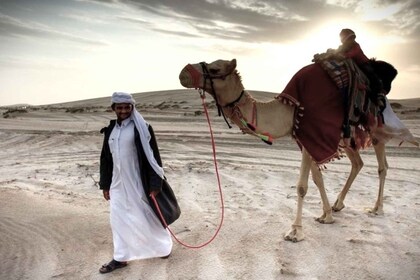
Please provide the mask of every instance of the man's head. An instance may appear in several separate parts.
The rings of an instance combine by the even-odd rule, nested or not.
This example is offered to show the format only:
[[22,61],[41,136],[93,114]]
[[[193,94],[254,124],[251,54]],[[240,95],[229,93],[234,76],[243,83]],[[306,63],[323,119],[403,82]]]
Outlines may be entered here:
[[135,103],[135,101],[131,95],[127,93],[121,92],[114,92],[111,98],[111,107],[112,109],[115,113],[117,117],[118,121],[122,121],[130,117],[134,107]]
[[355,32],[350,29],[345,28],[347,29],[342,29],[339,35],[342,43],[346,42],[348,40],[354,40],[356,37]]

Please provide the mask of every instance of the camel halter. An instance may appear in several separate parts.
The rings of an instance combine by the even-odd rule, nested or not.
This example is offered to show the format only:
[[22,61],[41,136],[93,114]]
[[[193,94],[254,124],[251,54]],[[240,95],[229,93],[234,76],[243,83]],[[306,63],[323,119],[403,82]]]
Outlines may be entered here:
[[255,118],[256,114],[256,108],[255,103],[253,107],[253,112],[252,123],[247,122],[244,118],[242,114],[238,105],[239,102],[244,95],[246,91],[242,90],[239,96],[233,101],[223,106],[220,105],[214,86],[213,79],[224,79],[228,76],[232,74],[233,72],[217,75],[212,75],[209,71],[205,62],[200,62],[202,69],[202,74],[204,79],[202,88],[198,90],[200,95],[203,100],[204,100],[206,84],[208,79],[210,81],[210,85],[218,110],[218,116],[222,115],[230,130],[232,127],[227,120],[223,108],[230,108],[236,112],[236,116],[239,122],[237,124],[245,134],[246,133],[253,135],[259,138],[264,142],[272,146],[273,138],[268,132],[258,133],[256,132],[257,130]]
[[225,121],[229,128],[230,130],[232,127],[227,120],[225,115],[219,102],[217,96],[214,86],[213,79],[222,79],[224,80],[227,76],[231,74],[231,73],[224,74],[220,75],[212,75],[209,71],[205,62],[200,62],[199,64],[201,65],[203,72],[203,78],[204,78],[202,90],[200,91],[199,92],[203,100],[203,95],[205,95],[205,91],[204,90],[206,86],[208,79],[210,82],[210,84],[214,97],[218,111],[218,116],[222,115]]

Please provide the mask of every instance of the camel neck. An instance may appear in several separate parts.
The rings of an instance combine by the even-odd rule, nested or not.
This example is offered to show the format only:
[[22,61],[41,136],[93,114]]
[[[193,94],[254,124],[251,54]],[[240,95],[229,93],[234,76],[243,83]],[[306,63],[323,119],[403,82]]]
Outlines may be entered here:
[[240,101],[244,95],[245,91],[246,90],[242,90],[239,96],[233,101],[225,105],[224,107],[233,107],[237,105]]
[[279,138],[291,134],[293,126],[294,107],[286,105],[276,99],[266,102],[262,102],[257,100],[246,91],[245,90],[243,96],[231,107],[225,107],[224,110],[226,114],[243,132],[254,135],[256,134],[264,134],[272,136],[274,138]]

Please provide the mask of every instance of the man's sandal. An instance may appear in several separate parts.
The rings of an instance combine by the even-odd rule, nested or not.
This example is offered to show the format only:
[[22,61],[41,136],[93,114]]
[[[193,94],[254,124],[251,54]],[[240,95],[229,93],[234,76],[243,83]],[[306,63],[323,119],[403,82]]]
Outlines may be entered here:
[[126,266],[127,266],[127,262],[119,262],[113,259],[113,260],[108,263],[103,265],[99,270],[100,273],[107,273],[111,272],[116,269],[122,268]]

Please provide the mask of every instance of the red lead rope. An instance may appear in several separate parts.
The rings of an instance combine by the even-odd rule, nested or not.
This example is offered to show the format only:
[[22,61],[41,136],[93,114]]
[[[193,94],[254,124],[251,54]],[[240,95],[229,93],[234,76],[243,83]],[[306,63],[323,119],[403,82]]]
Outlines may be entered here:
[[216,151],[214,138],[210,120],[205,102],[205,95],[204,91],[200,93],[202,103],[206,116],[209,127],[209,132],[210,132],[213,154],[213,160],[215,168],[217,179],[219,191],[221,204],[221,218],[220,223],[215,232],[213,236],[207,241],[199,245],[190,245],[185,243],[178,239],[171,229],[166,223],[161,212],[158,204],[154,196],[151,197],[157,209],[161,219],[175,240],[182,245],[188,248],[194,249],[198,249],[204,247],[212,242],[218,234],[222,226],[224,219],[224,202],[220,179],[217,162],[216,155]]

